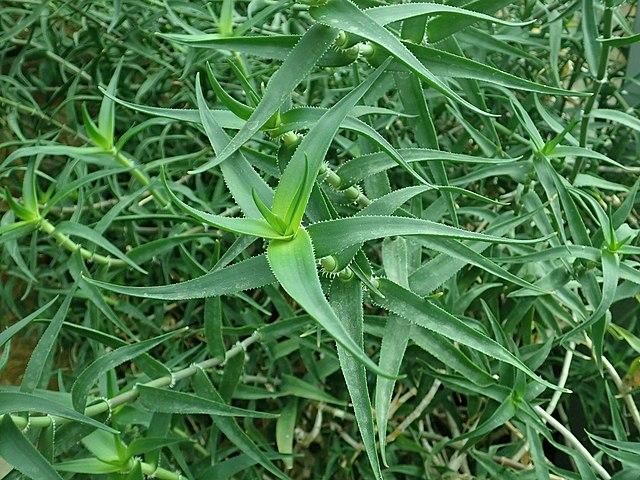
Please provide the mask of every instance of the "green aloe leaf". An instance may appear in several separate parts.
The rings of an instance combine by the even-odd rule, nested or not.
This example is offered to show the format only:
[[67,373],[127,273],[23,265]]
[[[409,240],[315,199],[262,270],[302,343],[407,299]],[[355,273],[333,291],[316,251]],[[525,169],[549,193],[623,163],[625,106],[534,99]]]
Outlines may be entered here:
[[219,83],[216,78],[210,64],[207,61],[206,69],[207,77],[211,86],[220,102],[237,116],[243,119],[248,119],[253,111],[253,109],[243,104],[235,99],[226,92]]
[[418,16],[427,16],[439,15],[448,19],[460,16],[467,17],[474,20],[483,20],[498,24],[510,26],[522,26],[527,24],[527,22],[511,22],[475,11],[453,6],[427,2],[411,3],[399,5],[388,5],[366,9],[365,12],[368,16],[381,25],[385,25]]
[[152,348],[180,333],[184,332],[186,329],[180,329],[144,341],[120,347],[98,358],[82,371],[75,381],[71,389],[72,402],[75,409],[79,411],[84,411],[90,389],[100,376],[112,369],[145,353]]
[[541,480],[549,478],[549,472],[544,453],[542,442],[538,433],[531,425],[527,425],[527,437],[530,443],[531,451],[534,463],[534,467],[538,480]]
[[[360,432],[368,458],[376,479],[383,479],[376,447],[374,423],[371,402],[369,394],[365,367],[342,347],[337,345],[338,356],[342,372],[346,382]],[[338,279],[333,282],[330,294],[330,304],[349,334],[362,350],[363,346],[362,286],[358,280],[353,279],[345,281]],[[381,368],[386,369],[383,365]]]
[[4,414],[20,412],[35,412],[67,419],[71,420],[90,427],[104,430],[111,433],[118,433],[118,431],[76,411],[50,398],[34,394],[30,394],[22,392],[0,390],[0,414]]
[[102,137],[106,139],[109,148],[113,145],[114,141],[115,121],[115,103],[112,97],[116,95],[116,90],[120,74],[124,59],[121,59],[118,63],[110,80],[106,90],[109,95],[104,97],[101,103],[98,119],[98,127]]
[[[398,375],[411,332],[411,321],[400,316],[392,315],[387,318],[380,349],[379,367]],[[396,239],[383,242],[382,253],[383,264],[387,278],[408,288],[408,252],[407,243],[401,236]],[[384,464],[389,465],[386,456],[386,441],[389,412],[395,381],[387,378],[377,377],[375,388],[375,405],[381,454]]]
[[597,118],[608,120],[619,123],[622,125],[640,132],[640,121],[637,117],[624,112],[608,109],[594,109],[590,114],[592,117]]
[[87,240],[102,248],[114,256],[127,264],[141,273],[146,274],[147,272],[139,266],[117,248],[116,246],[94,230],[86,226],[79,223],[68,221],[58,223],[55,227],[55,231],[70,236],[76,236]]
[[362,350],[350,335],[327,301],[319,281],[311,238],[304,228],[300,228],[293,238],[287,241],[275,240],[270,242],[267,251],[267,258],[274,275],[285,291],[294,299],[340,344],[361,363],[371,370],[382,376],[390,376],[387,372],[382,371]]
[[584,50],[586,59],[590,70],[595,77],[597,73],[599,63],[600,53],[602,46],[597,40],[600,35],[599,35],[597,22],[595,14],[594,3],[590,0],[582,0],[582,18],[581,23],[582,29]]
[[25,15],[11,27],[3,30],[2,34],[0,36],[0,42],[4,43],[36,21],[48,7],[50,0],[46,0],[41,3],[29,13]]
[[[356,157],[342,164],[336,172],[341,177],[341,182],[340,186],[345,188],[358,182],[368,177],[387,170],[396,166],[398,164],[385,153],[379,152]],[[503,165],[512,162],[517,159],[510,159],[479,157],[429,149],[415,148],[408,149],[398,149],[397,151],[407,163],[441,161],[454,163],[485,164],[499,164]]]
[[33,479],[54,480],[62,480],[62,478],[45,458],[20,431],[13,422],[10,415],[4,415],[0,421],[0,455],[3,459],[17,470],[26,476]]
[[[427,26],[427,31],[428,39],[431,43],[435,43],[453,34],[464,30],[475,23],[477,23],[477,19],[472,17],[459,16],[455,16],[446,15],[440,15],[430,21]],[[513,3],[513,0],[473,0],[465,3],[465,9],[485,14],[491,14]]]
[[426,83],[446,97],[462,104],[473,111],[485,115],[490,115],[465,100],[452,90],[422,64],[416,58],[391,32],[376,22],[349,0],[330,0],[321,5],[310,9],[310,13],[314,19],[332,27],[341,29],[362,37],[378,45],[388,52],[422,78]]
[[[298,409],[298,398],[292,398],[287,401],[278,418],[276,425],[276,441],[279,453],[290,455],[293,453],[294,436]],[[287,469],[293,468],[293,458],[284,458],[283,461]]]
[[471,327],[428,300],[424,300],[411,292],[386,279],[380,279],[378,287],[385,297],[376,299],[377,303],[395,313],[404,317],[413,319],[417,324],[444,336],[515,367],[536,381],[549,388],[558,389],[558,387],[539,377],[533,372],[520,360],[498,343],[487,336]]
[[[289,229],[296,228],[300,223],[312,190],[316,177],[331,143],[341,123],[360,98],[368,91],[384,70],[388,62],[386,62],[369,75],[366,80],[344,97],[322,117],[303,139],[283,173],[275,193],[272,210],[274,214],[282,218],[287,218],[293,205],[297,206],[293,216],[286,224]],[[399,160],[406,169],[416,175],[410,167],[403,160]],[[295,199],[295,203],[291,202]]]
[[435,75],[442,77],[463,78],[478,80],[491,84],[495,84],[512,89],[552,95],[577,96],[587,96],[591,94],[584,92],[578,92],[545,85],[522,78],[482,63],[471,60],[464,57],[435,48],[404,42],[409,51],[427,68]]
[[[448,367],[460,373],[466,379],[472,382],[482,389],[494,386],[497,381],[484,368],[468,356],[453,342],[433,331],[416,324],[410,324],[408,336],[411,341],[437,360],[443,363]],[[387,330],[391,331],[391,326],[387,326]],[[394,324],[399,327],[398,322]],[[389,316],[390,319],[395,316]]]
[[212,214],[193,208],[181,200],[174,194],[165,177],[163,177],[166,189],[169,193],[171,200],[183,211],[202,223],[234,233],[255,236],[270,239],[280,239],[287,238],[287,236],[275,230],[268,222],[263,219],[228,217]]
[[631,45],[635,43],[640,42],[640,33],[632,35],[619,37],[607,38],[609,39],[598,38],[597,41],[601,43],[610,47],[615,47],[617,48],[626,46]]
[[[63,155],[87,161],[94,159],[98,161],[96,157],[104,151],[101,147],[77,147],[62,145],[37,145],[39,146],[25,147],[15,150],[5,158],[0,167],[4,168],[16,159],[42,154],[43,155]],[[114,160],[103,160],[115,166]]]
[[9,341],[18,333],[36,319],[44,312],[48,310],[57,300],[58,297],[54,297],[53,299],[35,311],[0,332],[0,347],[4,346]]
[[[230,162],[224,162],[220,166],[225,182],[236,201],[246,216],[260,218],[260,213],[254,198],[254,191],[263,202],[271,202],[273,195],[273,191],[257,172],[253,168],[240,152],[235,152],[230,158]],[[196,95],[198,107],[198,115],[211,145],[215,152],[221,152],[231,140],[224,131],[216,117],[208,107],[205,101],[198,76],[196,76]]]
[[[245,431],[240,427],[235,419],[231,417],[218,416],[212,415],[211,417],[216,427],[220,429],[229,440],[248,456],[278,478],[286,480],[289,478],[273,464],[267,454],[262,451]],[[202,370],[198,370],[194,377],[194,387],[197,394],[203,397],[209,398],[213,401],[222,403],[223,399]]]
[[469,431],[456,437],[453,441],[468,440],[465,445],[465,449],[470,447],[473,441],[488,434],[494,430],[502,426],[516,414],[517,409],[514,400],[509,396],[496,408],[492,410],[488,410],[491,412],[486,419]]
[[223,295],[228,295],[274,283],[276,279],[270,269],[265,255],[259,255],[218,270],[213,271],[200,277],[173,285],[134,287],[123,285],[118,285],[86,278],[87,282],[100,288],[131,296],[169,300],[181,300],[195,298],[204,298]]
[[[439,239],[435,241],[432,240],[419,238],[418,241],[427,247],[438,251],[453,258],[457,258],[469,264],[475,265],[498,277],[525,288],[531,289],[539,293],[546,294],[550,293],[539,288],[524,280],[500,266],[496,263],[471,249],[471,248],[458,241],[449,239]],[[539,253],[544,254],[544,252]]]
[[222,401],[216,401],[193,394],[140,385],[136,387],[140,395],[140,401],[146,408],[154,412],[188,414],[204,414],[220,416],[230,416],[260,418],[277,418],[278,415],[261,412],[234,407],[228,405]]
[[[565,339],[583,331],[593,325],[603,317],[614,301],[620,274],[620,261],[617,253],[604,249],[601,254],[602,276],[603,281],[600,301],[588,319],[582,322],[565,335]],[[598,349],[601,355],[602,350]]]
[[261,100],[243,127],[229,143],[217,154],[216,158],[195,169],[192,173],[199,173],[223,162],[258,131],[282,105],[296,86],[302,81],[328,48],[337,35],[336,31],[321,25],[314,25],[303,36],[268,83]]
[[83,122],[86,133],[91,140],[100,150],[104,152],[109,150],[112,146],[110,141],[93,121],[90,116],[85,104],[82,104],[82,114]]
[[26,393],[32,393],[42,382],[48,360],[54,352],[54,346],[57,338],[68,312],[70,304],[75,292],[75,287],[68,294],[39,340],[31,355],[22,380],[20,390]]
[[117,472],[121,471],[123,467],[121,465],[105,462],[97,458],[88,457],[90,458],[83,458],[71,460],[59,463],[55,465],[55,469],[59,471],[65,472],[82,473],[92,475],[100,475]]
[[229,50],[269,59],[280,60],[284,60],[300,39],[299,35],[248,36],[228,37],[222,37],[217,34],[175,34],[159,33],[160,36],[171,41],[200,48],[214,49],[219,50]]
[[335,252],[338,252],[351,245],[362,243],[370,240],[397,235],[420,235],[467,240],[476,240],[492,243],[515,244],[537,243],[545,239],[524,239],[501,237],[469,231],[430,221],[416,218],[379,216],[358,216],[320,222],[308,226],[307,229],[313,241],[318,257],[323,257]]

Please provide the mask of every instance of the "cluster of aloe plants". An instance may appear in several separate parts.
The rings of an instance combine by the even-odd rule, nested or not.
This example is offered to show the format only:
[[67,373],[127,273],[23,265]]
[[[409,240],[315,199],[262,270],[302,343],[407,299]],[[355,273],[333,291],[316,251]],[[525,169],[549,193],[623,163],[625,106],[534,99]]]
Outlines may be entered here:
[[0,478],[216,479],[221,478],[426,478],[637,479],[640,474],[640,413],[636,404],[640,376],[638,196],[640,163],[638,78],[633,78],[640,34],[633,32],[638,2],[613,0],[467,0],[442,3],[386,3],[373,0],[222,0],[218,2],[3,0],[0,15],[0,283]]

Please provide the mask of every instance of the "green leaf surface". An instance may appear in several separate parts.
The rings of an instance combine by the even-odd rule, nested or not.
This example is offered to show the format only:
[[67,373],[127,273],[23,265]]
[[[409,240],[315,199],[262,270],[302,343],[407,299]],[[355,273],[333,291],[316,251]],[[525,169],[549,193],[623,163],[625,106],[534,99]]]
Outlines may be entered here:
[[375,298],[377,303],[395,313],[404,317],[413,319],[417,324],[444,336],[515,367],[536,381],[549,388],[558,389],[556,386],[539,377],[517,358],[498,343],[487,336],[471,327],[428,300],[424,300],[411,292],[386,279],[380,279],[378,287],[385,298]]
[[380,375],[388,377],[390,374],[381,370],[362,350],[350,335],[331,307],[322,290],[316,268],[313,247],[310,236],[302,227],[290,241],[270,241],[267,251],[268,261],[274,275],[284,290],[304,308],[332,337],[361,363],[371,370]]
[[261,418],[277,418],[278,415],[239,408],[230,406],[222,401],[216,401],[193,394],[152,387],[138,384],[137,388],[140,395],[140,402],[148,409],[155,412],[189,414],[204,414],[220,416],[231,416]]
[[25,437],[16,426],[9,415],[4,415],[0,421],[0,456],[17,470],[29,478],[35,479],[52,480],[61,480],[62,478],[40,452]]
[[[341,368],[349,393],[364,446],[375,478],[382,479],[382,472],[380,467],[376,445],[374,424],[365,368],[345,349],[338,345],[337,350]],[[363,349],[362,287],[359,281],[353,279],[346,281],[338,279],[332,283],[330,295],[330,304],[355,342]],[[380,366],[386,371],[386,366]]]
[[291,91],[301,82],[328,48],[338,33],[334,30],[321,25],[313,25],[302,37],[286,58],[281,66],[269,81],[260,102],[242,128],[231,141],[217,155],[215,159],[195,169],[192,173],[198,173],[206,170],[224,161],[257,132],[281,106],[289,96]]
[[73,384],[71,391],[72,400],[74,408],[79,411],[83,411],[86,404],[89,392],[94,383],[105,373],[112,369],[145,353],[152,348],[169,339],[179,333],[185,332],[183,328],[151,339],[136,343],[124,346],[105,354],[97,359],[82,371]]
[[330,0],[319,6],[310,8],[310,14],[317,21],[332,27],[344,30],[367,39],[384,49],[422,78],[426,83],[446,97],[460,103],[473,111],[485,115],[486,113],[465,100],[452,90],[437,77],[420,63],[416,58],[392,33],[376,22],[349,0]]
[[0,414],[20,412],[36,412],[72,420],[81,424],[100,429],[113,433],[117,433],[117,431],[103,424],[68,407],[50,399],[36,394],[31,394],[20,392],[0,390]]

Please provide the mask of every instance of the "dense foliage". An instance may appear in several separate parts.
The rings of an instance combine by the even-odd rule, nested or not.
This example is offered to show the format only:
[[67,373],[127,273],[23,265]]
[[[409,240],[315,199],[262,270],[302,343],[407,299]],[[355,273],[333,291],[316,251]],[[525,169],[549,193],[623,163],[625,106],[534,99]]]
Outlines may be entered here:
[[638,195],[640,163],[637,33],[633,29],[638,2],[615,0],[453,0],[447,3],[384,3],[373,0],[226,0],[209,2],[146,0],[0,0],[0,181],[4,191],[0,227],[0,478],[216,479],[313,478],[399,479],[403,478],[640,479],[640,414],[635,402],[640,381]]

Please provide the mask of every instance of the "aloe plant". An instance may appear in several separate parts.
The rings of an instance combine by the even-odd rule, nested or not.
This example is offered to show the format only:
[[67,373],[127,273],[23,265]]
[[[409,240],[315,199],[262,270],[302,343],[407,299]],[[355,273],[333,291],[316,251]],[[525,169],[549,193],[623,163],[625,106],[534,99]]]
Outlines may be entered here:
[[0,173],[2,185],[0,289],[0,472],[8,478],[198,479],[203,478],[434,478],[636,479],[640,470],[640,414],[636,405],[640,367],[637,180],[640,121],[628,89],[627,59],[640,38],[633,28],[638,1],[591,0],[522,2],[477,0],[393,3],[344,0],[181,2],[43,1],[7,0],[0,11]]

